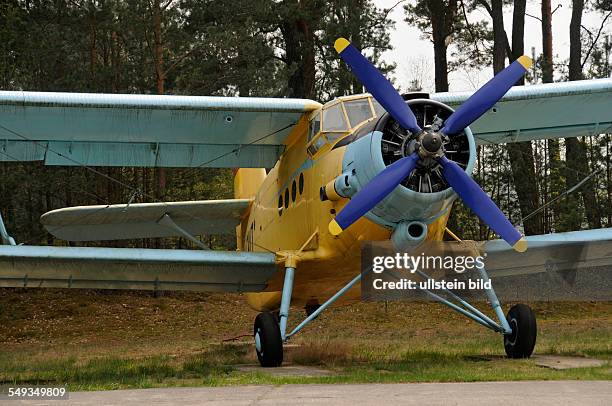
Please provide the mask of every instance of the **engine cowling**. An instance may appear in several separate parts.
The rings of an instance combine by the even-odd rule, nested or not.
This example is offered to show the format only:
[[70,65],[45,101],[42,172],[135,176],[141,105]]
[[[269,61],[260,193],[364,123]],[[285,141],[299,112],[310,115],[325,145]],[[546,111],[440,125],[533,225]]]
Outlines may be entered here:
[[[456,195],[441,175],[439,165],[435,159],[426,159],[421,162],[408,178],[390,194],[365,215],[369,219],[388,228],[397,229],[400,222],[403,226],[417,222],[424,224],[430,223],[448,210]],[[389,114],[384,113],[366,134],[348,145],[343,161],[343,173],[335,181],[335,189],[341,196],[350,197],[370,181],[387,166],[399,159],[414,152],[417,145],[417,135],[411,134],[400,126]],[[470,129],[466,128],[462,133],[443,140],[447,158],[457,162],[470,176],[474,167],[476,152],[475,141]],[[407,101],[417,119],[418,124],[424,129],[439,125],[454,111],[450,107],[431,99],[415,99]]]

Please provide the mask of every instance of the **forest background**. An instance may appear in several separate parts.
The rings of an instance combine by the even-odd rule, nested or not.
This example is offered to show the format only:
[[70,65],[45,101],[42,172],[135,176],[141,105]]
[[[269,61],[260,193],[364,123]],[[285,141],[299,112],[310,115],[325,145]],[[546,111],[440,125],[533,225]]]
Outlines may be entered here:
[[[526,0],[403,0],[384,10],[370,0],[0,0],[0,90],[12,90],[277,97],[309,98],[324,102],[338,96],[365,91],[335,54],[333,43],[338,36],[346,37],[393,80],[397,65],[385,62],[381,55],[390,49],[389,35],[397,23],[417,27],[433,47],[434,61],[412,61],[412,81],[400,89],[405,92],[423,89],[424,75],[432,75],[436,92],[449,91],[449,74],[460,67],[490,72],[490,76],[524,53],[524,28],[526,18],[539,20],[542,30],[542,50],[524,84],[611,77],[609,62],[612,0],[576,0],[557,2],[541,0],[538,15],[526,13]],[[577,138],[478,147],[475,179],[509,217],[529,235],[612,226],[611,134],[587,134]],[[67,206],[151,201],[150,195],[161,201],[220,199],[234,197],[231,169],[108,168],[46,167],[39,163],[0,162],[0,211],[12,236],[21,244],[67,244],[55,239],[40,226],[39,217],[46,211]],[[495,235],[458,201],[449,225],[467,239],[490,239]],[[571,7],[572,15],[569,26],[570,50],[567,61],[556,57],[552,32],[555,12],[560,6]],[[95,243],[108,246],[192,248],[192,243],[181,238]],[[213,249],[235,249],[235,237],[207,235],[201,238]],[[582,21],[586,12],[597,15],[600,23],[597,27],[585,26]],[[402,8],[405,21],[395,22],[390,17],[391,11]],[[511,27],[505,27],[503,15],[512,10]],[[433,72],[425,68],[432,62]]]

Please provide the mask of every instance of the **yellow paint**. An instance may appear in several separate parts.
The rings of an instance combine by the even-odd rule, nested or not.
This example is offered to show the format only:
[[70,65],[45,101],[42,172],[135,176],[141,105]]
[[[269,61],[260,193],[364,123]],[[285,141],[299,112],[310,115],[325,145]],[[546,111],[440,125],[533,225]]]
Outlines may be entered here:
[[332,201],[336,201],[342,199],[342,198],[337,192],[335,188],[335,180],[332,180],[326,184],[325,187],[325,193],[328,199]]
[[234,194],[236,198],[253,198],[258,192],[266,177],[266,171],[262,168],[239,168],[234,177]]
[[[334,220],[335,216],[347,203],[348,199],[339,197],[334,200],[321,201],[319,197],[320,188],[329,184],[342,172],[342,160],[347,147],[332,148],[343,138],[338,138],[311,157],[307,152],[307,148],[312,142],[308,137],[308,119],[321,112],[316,111],[302,116],[287,138],[285,150],[277,163],[264,178],[262,169],[240,169],[237,173],[235,183],[236,197],[254,199],[249,212],[238,228],[238,246],[240,250],[276,253],[278,266],[282,269],[287,263],[296,265],[292,298],[292,305],[297,306],[323,302],[354,277],[360,270],[360,250],[362,241],[389,240],[391,231],[363,217],[342,232]],[[265,292],[247,294],[248,305],[259,311],[277,310],[280,303],[284,272],[278,272],[269,282]],[[451,208],[428,226],[427,240],[442,240]],[[358,284],[337,303],[345,303],[360,300],[360,288]],[[298,188],[301,174],[304,180],[302,194]],[[345,136],[349,135],[365,123],[358,123]],[[371,97],[368,95],[356,95],[345,99]],[[296,186],[295,201],[293,197],[293,187],[294,181]]]
[[339,38],[335,41],[334,46],[335,50],[339,53],[341,53],[344,49],[350,45],[350,42],[344,38],[340,37],[342,38]]
[[525,70],[529,70],[532,67],[533,63],[532,59],[530,57],[523,55],[524,56],[520,56],[517,60],[524,68]]
[[332,235],[338,235],[343,231],[342,229],[336,221],[335,219],[333,220],[331,220],[328,227],[329,230]]
[[258,311],[274,311],[278,309],[280,304],[281,298],[281,292],[277,291],[278,292],[264,292],[253,294],[247,294],[247,304],[252,308]]
[[518,252],[524,252],[527,250],[528,246],[528,244],[525,238],[524,237],[522,238],[514,244],[513,249],[517,251]]

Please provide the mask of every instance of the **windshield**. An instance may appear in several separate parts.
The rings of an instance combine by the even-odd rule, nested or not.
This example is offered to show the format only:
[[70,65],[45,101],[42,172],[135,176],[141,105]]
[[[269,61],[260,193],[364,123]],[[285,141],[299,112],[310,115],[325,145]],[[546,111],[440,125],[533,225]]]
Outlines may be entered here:
[[373,116],[368,97],[362,99],[350,100],[343,102],[344,104],[351,127],[355,127],[365,121],[369,120]]
[[323,107],[323,132],[344,132],[349,130],[349,126],[346,120],[342,107],[341,103],[338,103],[328,108]]
[[309,145],[308,150],[311,155],[315,154],[322,148],[326,146],[329,150],[340,139],[348,134],[360,125],[376,116],[380,116],[384,111],[380,105],[368,95],[358,95],[337,99],[328,103],[322,107],[321,111],[315,113],[310,120],[308,138]]

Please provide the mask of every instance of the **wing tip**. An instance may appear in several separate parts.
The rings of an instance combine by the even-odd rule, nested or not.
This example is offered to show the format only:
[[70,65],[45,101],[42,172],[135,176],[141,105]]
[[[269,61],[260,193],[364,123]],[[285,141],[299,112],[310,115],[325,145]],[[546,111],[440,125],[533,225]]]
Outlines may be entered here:
[[339,53],[340,53],[345,50],[344,49],[350,45],[350,42],[346,39],[342,37],[340,37],[335,41],[334,46],[335,50]]
[[529,70],[532,66],[533,64],[533,60],[529,57],[525,55],[521,55],[517,60],[524,68],[525,70]]
[[513,245],[513,249],[518,252],[522,252],[521,253],[526,251],[528,247],[528,243],[526,239],[523,237],[522,237]]

